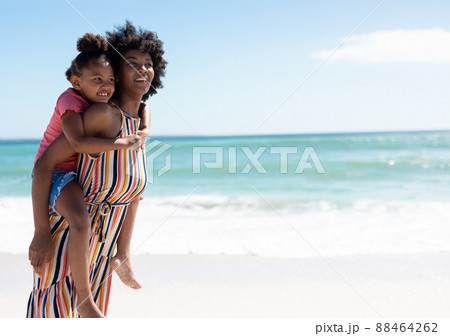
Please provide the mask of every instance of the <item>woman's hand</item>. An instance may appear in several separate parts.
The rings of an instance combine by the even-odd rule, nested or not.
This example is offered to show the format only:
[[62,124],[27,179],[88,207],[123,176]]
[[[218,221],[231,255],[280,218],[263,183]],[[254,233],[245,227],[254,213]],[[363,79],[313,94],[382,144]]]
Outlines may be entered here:
[[34,271],[40,276],[44,267],[50,260],[53,254],[53,241],[51,235],[47,232],[35,231],[34,236],[29,248],[29,257],[30,263],[33,267]]

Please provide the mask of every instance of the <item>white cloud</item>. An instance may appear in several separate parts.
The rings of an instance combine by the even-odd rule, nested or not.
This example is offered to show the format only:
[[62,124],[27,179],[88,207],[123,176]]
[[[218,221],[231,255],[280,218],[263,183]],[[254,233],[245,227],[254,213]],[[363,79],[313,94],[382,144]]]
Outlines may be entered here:
[[[351,36],[330,58],[328,62],[347,61],[361,63],[388,63],[397,62],[420,63],[450,64],[450,32],[439,28],[427,29],[383,31]],[[333,50],[322,50],[311,54],[312,57],[323,59],[327,58]]]

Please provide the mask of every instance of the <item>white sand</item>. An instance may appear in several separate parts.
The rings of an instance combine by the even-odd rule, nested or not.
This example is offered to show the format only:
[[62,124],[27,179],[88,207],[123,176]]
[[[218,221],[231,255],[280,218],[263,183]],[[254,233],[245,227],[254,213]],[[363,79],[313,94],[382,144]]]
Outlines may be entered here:
[[[294,259],[280,259],[249,256],[143,255],[135,256],[131,259],[137,276],[143,286],[141,290],[135,291],[123,286],[115,274],[113,283],[108,317],[379,317],[378,313],[384,317],[450,317],[450,303],[447,296],[450,291],[450,269],[448,265],[450,253],[439,254],[370,256],[328,258],[329,263],[344,276],[351,285],[344,281],[322,258]],[[29,293],[32,287],[32,274],[26,256],[0,253],[1,264],[0,287],[0,317],[24,317]]]

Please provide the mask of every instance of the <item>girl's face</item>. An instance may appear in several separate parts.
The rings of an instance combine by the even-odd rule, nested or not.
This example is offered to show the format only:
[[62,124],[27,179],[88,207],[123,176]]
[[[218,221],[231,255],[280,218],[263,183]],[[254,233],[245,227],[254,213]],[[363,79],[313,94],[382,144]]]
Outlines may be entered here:
[[150,88],[154,76],[153,63],[149,53],[144,53],[136,49],[132,49],[125,52],[124,57],[127,61],[122,58],[119,71],[119,82],[121,90],[125,93],[132,95],[143,95],[147,93]]
[[71,81],[72,84],[75,89],[80,91],[81,95],[91,104],[100,102],[107,103],[114,93],[114,77],[113,70],[109,63],[95,60],[91,60],[86,67],[83,68],[80,76],[72,76]]

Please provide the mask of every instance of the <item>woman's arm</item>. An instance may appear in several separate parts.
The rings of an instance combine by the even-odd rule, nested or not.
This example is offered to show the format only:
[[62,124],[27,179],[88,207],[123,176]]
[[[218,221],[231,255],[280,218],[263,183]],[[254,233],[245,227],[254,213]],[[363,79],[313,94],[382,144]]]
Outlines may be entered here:
[[117,241],[117,255],[120,255],[119,259],[130,258],[130,247],[132,234],[136,216],[139,203],[141,197],[137,197],[132,201],[131,201],[127,208],[126,214],[123,222],[121,231]]
[[46,149],[36,163],[33,172],[32,189],[33,207],[33,211],[35,219],[35,224],[38,225],[37,229],[48,229],[48,208],[52,177],[53,170],[60,164],[64,162],[71,157],[75,153],[65,136],[62,134]]
[[135,133],[142,138],[141,139],[142,144],[141,149],[144,149],[144,146],[146,142],[146,140],[149,135],[150,128],[151,124],[151,114],[150,109],[147,104],[143,103],[141,103],[138,113],[141,120],[140,121],[139,130]]
[[49,201],[52,179],[52,173],[56,166],[64,162],[75,153],[70,144],[63,134],[62,134],[46,149],[36,163],[33,171],[32,188],[32,196],[33,212],[35,229],[34,236],[29,248],[29,260],[34,269],[37,274],[41,274],[43,266],[50,260],[53,249],[53,245],[49,222]]
[[146,133],[146,137],[147,135],[148,137],[151,124],[151,113],[150,109],[147,104],[143,103],[141,103],[138,113],[141,120],[140,119],[140,124],[139,129],[141,132]]
[[[87,153],[89,154],[118,149],[126,149],[133,146],[141,140],[141,136],[137,135],[131,135],[121,139],[105,138],[101,138],[93,136],[89,136],[85,134],[83,126],[83,120],[82,113],[79,113],[69,110],[62,116],[62,127],[64,133],[75,152],[80,153]],[[98,109],[99,108],[98,104],[93,105],[94,109]]]

